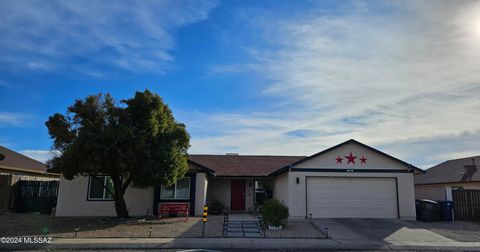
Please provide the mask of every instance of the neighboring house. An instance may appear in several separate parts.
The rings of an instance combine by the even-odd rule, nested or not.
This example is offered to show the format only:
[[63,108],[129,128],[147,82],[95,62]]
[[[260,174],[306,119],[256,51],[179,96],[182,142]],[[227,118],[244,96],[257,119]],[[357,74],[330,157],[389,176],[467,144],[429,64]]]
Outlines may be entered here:
[[44,164],[0,145],[0,154],[5,158],[0,161],[0,208],[4,208],[9,204],[12,186],[19,180],[59,180],[60,176],[59,174],[47,172],[47,166]]
[[480,189],[480,172],[477,165],[480,161],[480,156],[474,156],[459,159],[449,160],[427,169],[425,174],[419,174],[415,176],[415,193],[417,199],[446,200],[452,200],[451,193],[451,189]]
[[[160,204],[167,202],[184,202],[190,205],[191,214],[202,215],[203,205],[215,199],[222,201],[232,212],[251,212],[257,203],[270,196],[281,201],[289,207],[291,218],[339,218],[390,218],[415,219],[415,209],[413,175],[423,171],[409,164],[354,140],[350,140],[308,157],[296,156],[204,155],[190,155],[189,165],[190,169],[186,177],[177,181],[173,187],[168,188],[160,184],[153,188],[144,189],[128,188],[125,196],[130,215],[141,215],[157,213]],[[98,180],[87,177],[78,177],[70,181],[61,177],[56,216],[115,216],[114,206],[111,197]],[[102,184],[110,184],[108,177],[101,177]]]
[[58,180],[60,177],[60,175],[56,173],[47,172],[47,165],[43,163],[30,158],[19,153],[4,147],[0,145],[0,154],[2,154],[6,157],[0,161],[0,175],[12,175],[12,179],[11,184],[13,184],[19,180]]

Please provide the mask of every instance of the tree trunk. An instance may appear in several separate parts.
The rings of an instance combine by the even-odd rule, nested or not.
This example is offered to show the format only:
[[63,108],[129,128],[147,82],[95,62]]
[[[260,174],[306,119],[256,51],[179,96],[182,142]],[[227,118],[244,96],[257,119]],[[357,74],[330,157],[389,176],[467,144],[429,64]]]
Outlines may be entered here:
[[116,213],[118,218],[129,218],[129,215],[124,197],[124,195],[122,194],[120,195],[116,195],[114,198],[115,207]]
[[113,176],[112,179],[113,184],[114,188],[114,194],[113,196],[116,213],[118,218],[129,218],[129,215],[124,197],[125,190],[122,188],[122,184],[120,179],[117,177]]

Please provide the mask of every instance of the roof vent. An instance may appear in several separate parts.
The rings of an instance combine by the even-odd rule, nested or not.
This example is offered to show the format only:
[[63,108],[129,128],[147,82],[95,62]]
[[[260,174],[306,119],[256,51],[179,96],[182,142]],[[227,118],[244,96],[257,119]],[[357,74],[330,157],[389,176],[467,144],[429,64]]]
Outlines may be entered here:
[[240,154],[238,153],[227,153],[224,155],[233,156],[237,156]]

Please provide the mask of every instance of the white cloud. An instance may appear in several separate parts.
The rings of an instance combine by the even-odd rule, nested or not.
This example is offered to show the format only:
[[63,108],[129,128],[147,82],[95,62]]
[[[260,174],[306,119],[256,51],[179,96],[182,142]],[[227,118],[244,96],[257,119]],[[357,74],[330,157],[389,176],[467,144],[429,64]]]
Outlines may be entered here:
[[[247,74],[260,74],[272,82],[263,92],[264,96],[274,97],[283,101],[266,108],[259,108],[263,113],[206,114],[202,122],[192,122],[193,130],[202,126],[222,132],[219,136],[209,136],[193,139],[192,150],[199,152],[209,150],[216,152],[233,148],[245,153],[261,153],[310,154],[351,138],[392,151],[394,155],[420,165],[426,165],[450,158],[453,153],[480,153],[479,144],[464,144],[469,141],[465,136],[477,139],[480,131],[480,54],[480,45],[472,33],[475,25],[468,22],[472,12],[480,17],[480,5],[475,2],[425,2],[409,1],[406,5],[399,2],[387,3],[381,11],[370,4],[334,15],[316,9],[302,13],[301,17],[276,17],[268,12],[263,13],[260,23],[254,17],[249,20],[252,24],[261,23],[264,27],[266,43],[274,47],[252,47],[248,51],[256,68]],[[289,132],[300,131],[309,133],[308,139],[293,137]],[[451,145],[444,148],[438,148],[438,144]],[[226,66],[217,69],[230,69]],[[456,147],[450,143],[459,143]]]
[[217,4],[213,1],[190,1],[186,2],[174,1],[130,1],[126,2],[118,1],[29,1],[22,0],[18,1],[0,1],[0,31],[2,38],[0,42],[0,61],[4,66],[14,69],[28,69],[34,71],[46,71],[73,70],[98,76],[102,69],[117,69],[135,72],[146,72],[153,71],[160,73],[166,70],[174,59],[169,53],[175,46],[174,38],[172,33],[178,28],[207,18],[208,12]]
[[18,152],[26,156],[41,162],[45,163],[50,159],[55,156],[57,152],[48,150],[32,150],[26,149]]
[[6,126],[23,127],[29,125],[30,119],[31,121],[31,116],[26,114],[20,113],[19,113],[0,112],[0,127],[2,126]]

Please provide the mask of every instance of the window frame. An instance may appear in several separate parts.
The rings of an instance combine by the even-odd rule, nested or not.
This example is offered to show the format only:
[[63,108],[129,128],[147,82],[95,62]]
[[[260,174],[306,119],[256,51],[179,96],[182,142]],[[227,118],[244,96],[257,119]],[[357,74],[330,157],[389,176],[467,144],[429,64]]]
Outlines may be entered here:
[[[87,201],[114,201],[113,196],[113,194],[109,194],[111,195],[111,198],[107,198],[105,197],[107,193],[106,183],[107,179],[106,181],[107,176],[111,181],[111,177],[107,175],[98,175],[94,176],[89,176],[87,192]],[[90,197],[91,188],[92,182],[93,177],[102,177],[103,179],[103,197],[101,198],[94,198]]]
[[186,198],[177,198],[177,184],[178,180],[176,180],[173,185],[173,198],[163,198],[162,195],[162,191],[165,186],[162,184],[161,183],[160,190],[160,200],[166,200],[164,201],[173,200],[190,200],[191,198],[191,184],[192,178],[190,177],[185,177],[179,180],[188,179],[188,197]]
[[[267,180],[261,179],[257,179],[259,180],[254,180],[254,203],[256,204],[260,204],[264,202],[261,202],[257,201],[257,193],[263,193],[264,197],[264,201],[266,200],[267,192]],[[256,183],[258,182],[256,181],[264,183],[263,184],[263,188],[261,190],[257,190]]]

